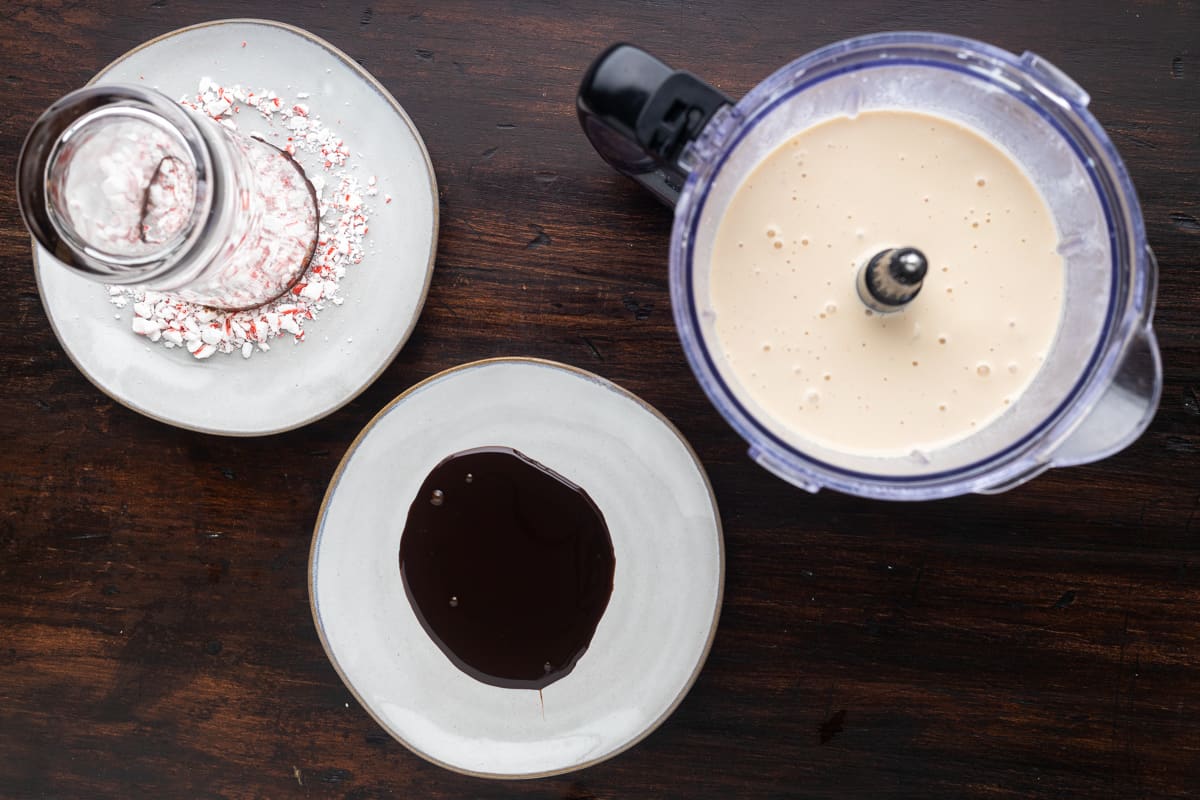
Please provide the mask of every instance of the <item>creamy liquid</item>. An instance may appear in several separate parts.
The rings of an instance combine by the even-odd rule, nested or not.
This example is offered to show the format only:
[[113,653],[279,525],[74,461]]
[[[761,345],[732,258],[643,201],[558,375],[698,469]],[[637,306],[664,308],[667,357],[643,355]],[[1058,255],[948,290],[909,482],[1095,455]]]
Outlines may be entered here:
[[[1061,318],[1064,272],[1054,221],[1040,193],[1010,156],[978,134],[940,117],[907,111],[873,111],[829,120],[803,131],[766,156],[735,192],[717,230],[711,265],[711,296],[721,348],[740,385],[768,415],[803,439],[842,452],[890,457],[943,446],[974,433],[1001,415],[1029,385],[1051,345]],[[917,247],[928,257],[929,270],[920,294],[900,311],[884,315],[867,310],[855,291],[858,269],[875,254],[898,245]]]

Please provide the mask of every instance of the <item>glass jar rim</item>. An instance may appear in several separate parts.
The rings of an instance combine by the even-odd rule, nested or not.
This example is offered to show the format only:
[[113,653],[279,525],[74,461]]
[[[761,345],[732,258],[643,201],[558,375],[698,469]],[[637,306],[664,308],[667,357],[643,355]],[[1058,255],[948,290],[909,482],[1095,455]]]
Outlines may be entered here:
[[[58,260],[82,272],[114,284],[132,284],[155,280],[171,273],[204,235],[211,218],[210,211],[218,205],[213,159],[204,133],[191,114],[161,93],[135,86],[115,84],[88,87],[71,92],[54,103],[39,117],[27,136],[18,159],[17,192],[20,212],[35,240]],[[176,133],[191,158],[196,172],[195,199],[191,215],[181,230],[162,248],[143,255],[123,256],[96,251],[63,231],[48,207],[46,175],[63,136],[81,122],[102,109],[124,107],[130,115],[156,119]]]

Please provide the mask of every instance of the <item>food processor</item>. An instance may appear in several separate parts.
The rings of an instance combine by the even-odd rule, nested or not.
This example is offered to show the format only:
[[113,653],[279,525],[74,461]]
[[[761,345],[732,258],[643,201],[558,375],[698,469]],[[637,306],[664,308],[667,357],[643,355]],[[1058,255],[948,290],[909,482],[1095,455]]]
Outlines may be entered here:
[[[921,500],[1009,490],[1048,469],[1097,461],[1130,445],[1150,424],[1161,393],[1162,367],[1152,326],[1157,268],[1147,242],[1139,203],[1125,166],[1101,126],[1087,110],[1089,95],[1061,71],[1036,54],[1015,55],[985,43],[936,33],[882,33],[839,42],[799,58],[771,75],[737,103],[691,74],[673,69],[628,43],[611,46],[587,69],[576,104],[585,134],[606,161],[674,207],[669,266],[672,306],[684,352],[702,388],[725,419],[748,442],[750,458],[779,477],[813,493],[824,488],[877,499]],[[1009,154],[1033,182],[1053,215],[1065,280],[1062,314],[1055,339],[1033,380],[998,419],[954,442],[895,455],[853,453],[805,439],[761,409],[735,375],[715,333],[716,315],[710,293],[710,267],[717,228],[739,185],[766,156],[798,132],[827,120],[875,110],[917,111],[941,117],[977,132]]]

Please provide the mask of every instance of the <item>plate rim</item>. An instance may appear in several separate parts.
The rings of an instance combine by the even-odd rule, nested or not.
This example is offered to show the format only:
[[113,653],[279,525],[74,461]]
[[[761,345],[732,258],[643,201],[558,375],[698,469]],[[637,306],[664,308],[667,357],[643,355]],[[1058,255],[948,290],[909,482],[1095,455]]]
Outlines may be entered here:
[[[695,684],[711,652],[723,607],[726,561],[724,531],[716,496],[703,463],[686,437],[661,411],[625,387],[593,372],[562,362],[531,356],[501,356],[473,360],[444,369],[405,389],[375,414],[350,443],[331,477],[318,510],[310,546],[307,578],[310,613],[325,655],[345,687],[376,724],[409,751],[428,762],[461,775],[498,780],[526,780],[562,775],[590,767],[622,754],[640,743],[656,730],[674,713]],[[459,372],[499,363],[534,365],[556,369],[598,384],[634,402],[655,417],[683,446],[702,479],[707,492],[717,539],[718,572],[717,589],[713,613],[702,651],[688,678],[665,710],[622,746],[598,757],[574,765],[533,773],[494,773],[471,770],[434,758],[403,738],[382,720],[364,700],[346,675],[331,649],[315,601],[315,572],[317,548],[330,501],[341,480],[346,466],[364,439],[393,408],[428,385]]]
[[431,245],[422,288],[410,323],[390,353],[375,372],[359,386],[333,405],[296,421],[284,425],[256,430],[228,430],[173,420],[144,408],[112,392],[78,361],[74,352],[67,346],[46,298],[42,278],[42,267],[37,240],[30,237],[35,282],[44,313],[61,348],[75,368],[100,392],[118,404],[147,418],[180,429],[206,434],[238,438],[249,438],[275,435],[302,428],[333,414],[351,402],[376,382],[394,361],[413,334],[423,312],[428,296],[437,255],[440,227],[440,202],[436,174],[426,145],[416,125],[392,94],[369,72],[343,51],[319,36],[291,24],[263,18],[239,17],[211,20],[171,30],[141,43],[125,52],[100,69],[84,86],[92,86],[114,68],[141,51],[180,35],[206,28],[237,24],[255,25],[282,30],[299,36],[326,50],[369,84],[391,107],[412,134],[424,161],[432,209]]

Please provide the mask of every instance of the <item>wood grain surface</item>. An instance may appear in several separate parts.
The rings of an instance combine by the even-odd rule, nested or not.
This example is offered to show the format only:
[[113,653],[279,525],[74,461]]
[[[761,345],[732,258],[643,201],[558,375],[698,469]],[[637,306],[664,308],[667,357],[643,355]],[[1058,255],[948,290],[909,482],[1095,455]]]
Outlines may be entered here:
[[[1200,3],[1190,2],[700,2],[232,2],[228,0],[6,2],[0,5],[0,271],[0,796],[16,798],[809,798],[1178,798],[1200,790],[1200,124]],[[609,42],[628,39],[740,96],[784,62],[838,38],[889,29],[937,29],[1043,55],[1082,83],[1134,177],[1161,270],[1156,321],[1166,373],[1162,405],[1149,431],[1124,453],[1092,466],[1052,472],[1005,495],[898,506],[794,489],[752,465],[740,440],[707,402],[686,365],[672,322],[665,265],[671,214],[596,158],[578,128],[572,101],[583,67]],[[592,369],[646,398],[679,426],[706,464],[723,514],[728,559],[725,604],[711,657],[690,694],[664,726],[631,751],[576,775],[500,784],[461,776],[423,762],[390,738],[354,701],[324,656],[308,608],[306,569],[312,526],[327,483],[351,439],[384,403],[418,380],[466,360],[524,353]],[[186,24],[236,15],[275,18],[310,30],[351,54],[393,93],[423,131],[441,187],[441,237],[431,292],[416,333],[387,371],[346,408],[299,431],[256,440],[188,433],[141,417],[108,399],[76,371],[47,326],[10,180],[23,136],[43,108],[138,43]]]

